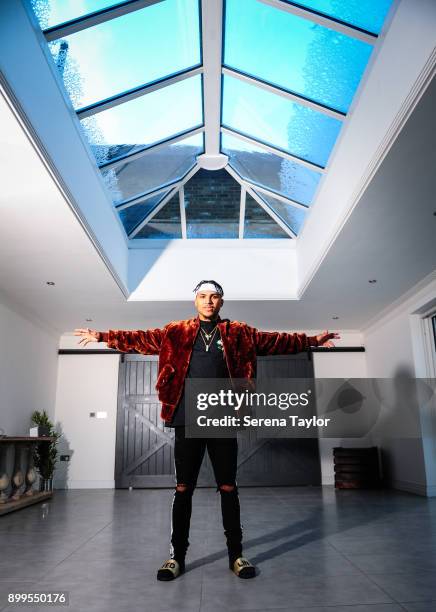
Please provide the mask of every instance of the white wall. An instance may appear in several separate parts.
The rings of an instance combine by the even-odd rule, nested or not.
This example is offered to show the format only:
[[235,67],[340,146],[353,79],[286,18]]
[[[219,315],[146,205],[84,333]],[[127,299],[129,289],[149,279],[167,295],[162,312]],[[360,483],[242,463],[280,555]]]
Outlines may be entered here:
[[34,410],[46,410],[52,419],[54,417],[55,397],[58,355],[58,335],[43,328],[14,311],[11,305],[6,305],[0,295],[0,388],[1,392],[0,417],[0,428],[5,429],[8,435],[29,435],[30,417]]
[[[70,462],[59,463],[54,484],[56,488],[114,488],[115,449],[119,355],[91,355],[60,355],[56,399],[56,418],[62,425],[63,433],[62,454],[70,454]],[[66,336],[61,339],[61,348],[77,348],[77,337]],[[107,418],[90,417],[90,412],[107,412]],[[97,347],[104,349],[105,345],[101,344]]]
[[[367,360],[368,376],[372,378],[394,378],[398,377],[423,378],[428,376],[426,353],[422,324],[422,317],[432,306],[436,306],[436,281],[434,274],[409,292],[385,312],[364,331]],[[387,436],[383,443],[383,450],[388,471],[388,477],[393,487],[400,489],[431,496],[436,495],[436,441],[432,432],[436,431],[435,411],[433,406],[433,415],[420,405],[419,409],[421,417],[422,438],[393,439]]]
[[[316,379],[329,378],[367,378],[366,352],[348,352],[346,353],[331,353],[327,354],[317,353],[314,354],[314,371]],[[337,446],[366,446],[370,444],[367,439],[319,438],[319,445],[322,485],[329,485],[334,484],[334,475],[333,448]],[[337,346],[345,345],[352,346],[362,346],[362,337],[360,333],[341,333],[341,341],[336,342]]]

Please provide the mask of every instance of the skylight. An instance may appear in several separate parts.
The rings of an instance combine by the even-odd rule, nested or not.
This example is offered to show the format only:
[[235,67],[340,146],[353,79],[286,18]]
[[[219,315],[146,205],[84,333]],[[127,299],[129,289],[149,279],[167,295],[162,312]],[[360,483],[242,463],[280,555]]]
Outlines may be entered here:
[[222,125],[275,147],[321,167],[325,166],[340,130],[342,126],[342,122],[325,114],[292,101],[281,96],[260,88],[253,84],[249,84],[231,76],[224,75],[223,82],[223,104]]
[[129,154],[139,151],[153,144],[170,138],[203,125],[201,79],[201,75],[197,75],[113,107],[83,119],[82,124],[91,147],[108,147],[107,161],[114,158],[119,147],[130,147]]
[[[77,3],[60,0],[29,0],[44,35],[49,52],[101,175],[103,186],[131,240],[229,238],[295,238],[299,236],[341,136],[392,0],[214,0],[83,0]],[[212,31],[220,36],[205,36],[205,10],[201,11],[201,1],[223,3],[223,22],[212,23]],[[211,78],[210,65],[202,59],[222,55],[222,69]],[[206,170],[209,158],[214,160],[221,152],[225,170]],[[210,104],[220,111],[221,126],[210,111]]]
[[[98,102],[201,64],[198,0],[165,0],[93,26],[67,36],[62,36],[61,42],[68,47],[64,59],[59,60],[59,42],[50,42],[50,49],[54,59],[58,63],[67,90],[75,108],[85,107]],[[82,4],[81,3],[50,0],[45,3],[51,6]],[[164,23],[165,31],[161,30]]]
[[142,155],[138,153],[130,156],[128,149],[123,156],[116,161],[102,166],[102,176],[111,193],[114,203],[119,203],[134,199],[140,198],[164,186],[170,185],[182,180],[189,171],[196,166],[196,158],[203,150],[203,137],[201,133],[173,143],[165,143],[161,146],[152,148]]
[[224,56],[224,65],[233,69],[289,91],[317,103],[344,113],[348,110],[372,50],[372,45],[341,34],[334,30],[315,24],[309,20],[284,11],[256,0],[226,0]]
[[391,0],[359,0],[298,0],[290,2],[291,4],[311,9],[316,12],[370,32],[374,34],[379,34],[391,4]]
[[306,206],[310,206],[321,176],[320,172],[313,170],[299,163],[281,156],[254,143],[244,141],[225,131],[222,135],[222,150],[229,158],[229,165],[237,172],[240,177],[255,186],[257,185],[269,190],[271,195],[278,194],[286,197],[293,201]]
[[184,199],[186,211],[187,238],[238,238],[239,232],[240,210],[240,186],[225,170],[213,171],[199,170],[184,186]]

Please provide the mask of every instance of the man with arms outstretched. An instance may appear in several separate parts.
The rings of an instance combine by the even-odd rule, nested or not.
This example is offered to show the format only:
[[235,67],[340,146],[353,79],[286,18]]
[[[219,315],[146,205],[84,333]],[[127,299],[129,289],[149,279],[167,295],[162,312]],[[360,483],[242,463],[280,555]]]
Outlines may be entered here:
[[194,290],[197,316],[191,319],[171,322],[163,328],[131,331],[113,330],[102,332],[85,329],[75,329],[75,335],[81,336],[79,343],[85,346],[90,342],[105,342],[108,347],[125,352],[159,355],[159,368],[156,388],[162,405],[161,417],[167,425],[175,429],[174,457],[177,483],[173,499],[170,547],[170,558],[158,569],[157,580],[172,580],[184,572],[190,525],[193,495],[204,454],[207,448],[220,494],[223,523],[227,546],[230,569],[240,578],[251,578],[256,575],[255,568],[242,554],[242,527],[240,521],[240,506],[236,480],[238,447],[236,438],[186,438],[185,433],[184,383],[186,378],[254,378],[256,371],[256,356],[299,353],[313,346],[333,347],[331,340],[340,336],[327,331],[313,337],[302,333],[263,332],[240,322],[220,318],[219,312],[223,305],[223,289],[215,280],[200,281]]

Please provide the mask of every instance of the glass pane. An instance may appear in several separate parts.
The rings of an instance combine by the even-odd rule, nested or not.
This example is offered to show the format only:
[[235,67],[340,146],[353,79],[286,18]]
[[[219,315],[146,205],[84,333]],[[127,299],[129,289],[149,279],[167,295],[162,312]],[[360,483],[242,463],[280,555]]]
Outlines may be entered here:
[[123,224],[127,234],[131,233],[162,200],[169,192],[165,192],[149,198],[142,203],[134,205],[120,211],[119,210],[119,215]]
[[226,75],[223,82],[223,125],[290,153],[300,158],[307,160],[324,167],[326,164],[342,125],[342,122],[323,114],[252,85]]
[[81,121],[84,132],[99,163],[119,157],[128,153],[132,153],[147,146],[202,125],[202,105],[201,76],[198,75],[135,99],[92,116]]
[[134,238],[168,239],[177,238],[181,238],[180,211],[180,205],[179,194],[177,193],[138,233]]
[[187,238],[238,238],[239,230],[240,196],[241,190],[240,186],[225,170],[211,171],[201,169],[184,185],[187,232]]
[[392,3],[392,0],[345,0],[310,0],[293,0],[292,3],[300,6],[307,7],[325,15],[376,34],[380,32],[387,13]]
[[351,38],[255,0],[227,0],[226,7],[224,63],[228,66],[345,113],[349,107],[371,53],[372,45]]
[[82,107],[191,67],[200,63],[198,0],[166,0],[71,35],[49,44],[50,50],[61,74],[68,93],[75,108]]
[[286,238],[290,239],[290,237],[272,218],[247,192],[246,196],[245,215],[244,238]]
[[230,165],[237,171],[240,176],[253,184],[257,184],[305,205],[310,205],[322,174],[266,151],[254,145],[246,143],[235,137],[223,133],[222,138],[222,151],[229,156]]
[[115,203],[120,202],[151,191],[172,182],[179,180],[195,165],[197,155],[203,152],[203,135],[199,134],[180,141],[175,144],[169,145],[150,152],[135,160],[118,166],[112,169],[102,171],[102,175]]
[[296,235],[298,235],[307,213],[304,209],[300,209],[264,194],[256,192],[256,193],[281,219]]
[[115,0],[81,0],[80,2],[73,0],[31,0],[31,4],[39,22],[41,29],[46,29],[83,16],[119,3]]

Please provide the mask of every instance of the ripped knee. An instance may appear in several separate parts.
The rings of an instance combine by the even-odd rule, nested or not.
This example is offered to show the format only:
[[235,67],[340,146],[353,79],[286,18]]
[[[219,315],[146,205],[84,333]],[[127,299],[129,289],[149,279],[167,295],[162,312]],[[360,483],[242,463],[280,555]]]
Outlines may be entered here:
[[230,493],[237,490],[235,485],[223,484],[221,486],[220,484],[217,490],[218,490],[221,492],[228,492]]
[[183,493],[191,491],[192,493],[193,488],[191,485],[183,484],[177,484],[176,487],[176,492]]

